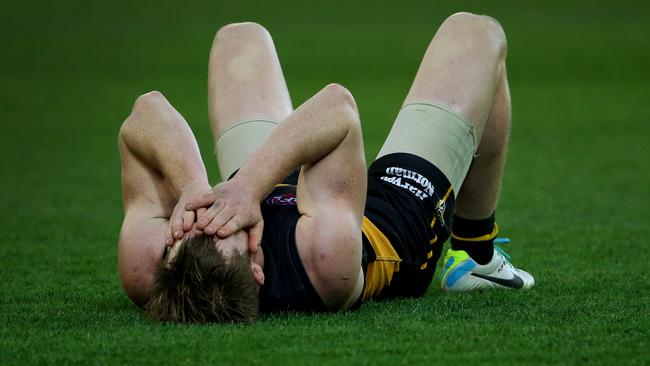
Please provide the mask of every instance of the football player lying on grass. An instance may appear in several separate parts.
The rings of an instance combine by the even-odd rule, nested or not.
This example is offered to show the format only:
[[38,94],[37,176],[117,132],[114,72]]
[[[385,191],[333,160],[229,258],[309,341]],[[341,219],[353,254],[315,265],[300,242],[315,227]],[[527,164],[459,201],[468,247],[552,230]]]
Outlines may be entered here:
[[521,289],[533,286],[533,276],[514,267],[494,243],[498,230],[494,217],[506,155],[510,124],[510,97],[506,74],[506,39],[500,24],[488,17],[459,12],[445,20],[432,40],[394,124],[376,160],[366,169],[359,117],[353,96],[342,86],[331,83],[294,111],[270,34],[257,23],[241,23],[224,26],[215,37],[209,63],[209,111],[221,176],[230,179],[210,188],[197,143],[187,123],[160,93],[152,92],[139,97],[119,133],[125,215],[119,243],[119,268],[123,289],[134,302],[145,307],[152,318],[164,321],[195,322],[251,321],[262,311],[329,311],[354,308],[367,299],[422,296],[430,285],[444,242],[451,236],[451,248],[445,257],[441,288],[452,292],[501,287]]

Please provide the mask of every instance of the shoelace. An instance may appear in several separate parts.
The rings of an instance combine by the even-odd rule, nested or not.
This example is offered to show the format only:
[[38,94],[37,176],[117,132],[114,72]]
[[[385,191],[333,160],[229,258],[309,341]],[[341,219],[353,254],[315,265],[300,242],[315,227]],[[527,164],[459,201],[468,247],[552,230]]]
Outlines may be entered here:
[[511,256],[510,255],[505,252],[506,251],[499,246],[504,245],[506,245],[510,243],[510,239],[508,238],[495,238],[493,241],[494,246],[495,250],[502,254],[509,262],[511,258]]

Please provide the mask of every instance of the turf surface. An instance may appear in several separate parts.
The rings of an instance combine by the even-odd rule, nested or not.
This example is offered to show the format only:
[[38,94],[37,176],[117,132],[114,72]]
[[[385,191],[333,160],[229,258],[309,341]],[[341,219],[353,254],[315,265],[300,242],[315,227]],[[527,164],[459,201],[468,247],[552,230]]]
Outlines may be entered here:
[[[649,277],[647,273],[650,182],[648,137],[650,132],[650,48],[647,3],[641,2],[547,1],[534,5],[516,1],[417,4],[410,0],[398,2],[282,2],[247,3],[148,1],[14,3],[3,7],[0,23],[3,50],[0,59],[0,161],[2,168],[0,207],[0,365],[27,364],[338,364],[649,364]],[[296,106],[329,81],[343,82],[355,95],[360,109],[369,159],[376,153],[407,90],[429,38],[445,16],[459,10],[470,10],[498,17],[509,35],[509,73],[514,105],[512,143],[498,218],[504,235],[511,236],[514,261],[534,274],[538,283],[532,291],[471,294],[442,294],[434,285],[423,299],[370,303],[357,312],[329,315],[273,315],[252,325],[182,326],[151,323],[122,293],[116,270],[116,241],[121,219],[117,130],[136,96],[154,88],[163,92],[193,126],[213,180],[217,180],[207,125],[206,64],[212,36],[218,27],[232,21],[254,20],[266,25],[274,36]]]

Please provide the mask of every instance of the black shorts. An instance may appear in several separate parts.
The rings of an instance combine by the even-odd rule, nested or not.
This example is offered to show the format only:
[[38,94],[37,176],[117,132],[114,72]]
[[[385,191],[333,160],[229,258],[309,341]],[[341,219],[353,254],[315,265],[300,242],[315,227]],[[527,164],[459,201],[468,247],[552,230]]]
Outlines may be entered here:
[[[401,259],[399,272],[396,272],[389,287],[381,293],[381,297],[393,297],[397,296],[418,297],[425,293],[432,280],[436,265],[441,253],[443,243],[449,238],[454,204],[454,193],[449,182],[442,172],[428,161],[416,155],[405,153],[393,153],[380,158],[371,164],[368,173],[368,189],[365,216],[372,221],[387,238]],[[370,246],[370,252],[364,262],[372,262],[374,252]],[[364,248],[368,250],[369,244],[364,242]]]

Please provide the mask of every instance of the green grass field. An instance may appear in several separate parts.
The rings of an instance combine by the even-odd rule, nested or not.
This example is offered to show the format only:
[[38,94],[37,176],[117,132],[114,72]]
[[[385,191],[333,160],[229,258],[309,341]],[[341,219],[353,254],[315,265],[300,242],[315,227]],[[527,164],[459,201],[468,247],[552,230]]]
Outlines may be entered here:
[[[643,1],[606,3],[590,1],[498,2],[370,2],[362,3],[260,2],[224,5],[217,0],[180,5],[172,1],[57,2],[4,4],[0,27],[3,49],[0,58],[0,162],[3,168],[0,189],[0,365],[29,364],[293,364],[650,364],[650,277],[648,273],[650,198],[650,72],[650,7]],[[498,218],[503,235],[511,237],[514,262],[534,274],[538,283],[531,291],[444,294],[434,285],[423,299],[368,303],[357,312],[326,315],[274,315],[251,325],[185,326],[153,323],[122,294],[116,269],[116,242],[122,217],[116,132],[138,94],[160,89],[189,121],[196,134],[213,181],[218,181],[208,128],[206,92],[207,58],[213,35],[220,25],[249,19],[265,24],[274,36],[295,106],[329,82],[338,81],[353,91],[360,109],[368,160],[378,151],[413,77],[428,40],[444,17],[461,9],[492,15],[501,21],[509,37],[509,74],[514,106],[512,142]]]

